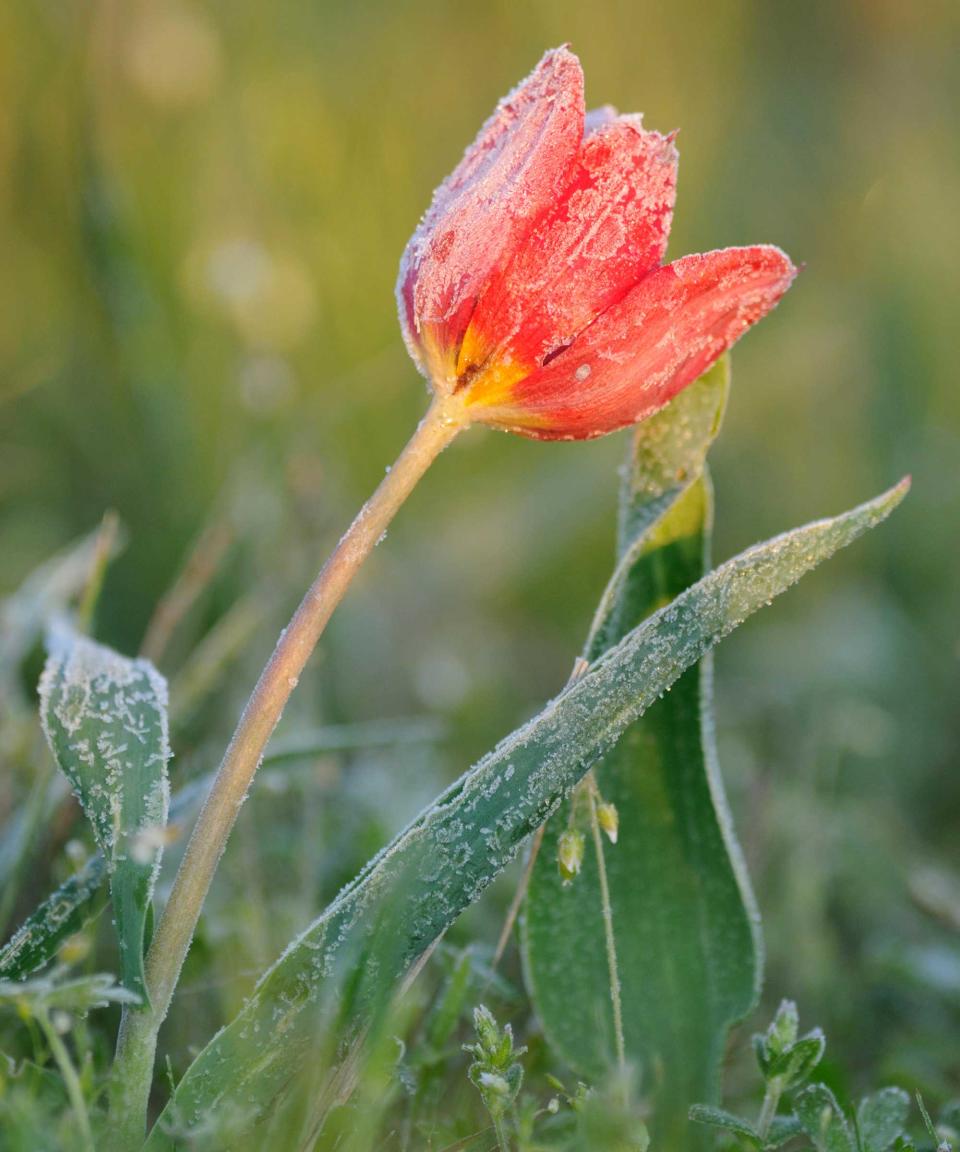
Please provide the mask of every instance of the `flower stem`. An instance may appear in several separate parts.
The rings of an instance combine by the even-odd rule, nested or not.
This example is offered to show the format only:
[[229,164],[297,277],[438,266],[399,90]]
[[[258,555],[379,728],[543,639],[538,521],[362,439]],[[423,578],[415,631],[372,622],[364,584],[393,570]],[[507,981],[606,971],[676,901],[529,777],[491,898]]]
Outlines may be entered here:
[[605,862],[603,839],[597,812],[598,787],[592,770],[587,777],[587,786],[590,808],[591,829],[596,855],[608,968],[618,1070],[621,1081],[621,1089],[625,1097],[627,1090],[627,1075],[620,981],[613,922],[612,908]]
[[119,1034],[111,1103],[118,1148],[136,1147],[143,1137],[158,1031],[165,1017],[212,878],[268,742],[303,669],[327,623],[362,564],[382,536],[393,517],[433,461],[466,424],[462,408],[456,400],[436,399],[397,461],[341,539],[282,634],[242,714],[193,831],[145,962],[149,1006],[125,1011]]
[[498,1145],[498,1152],[510,1152],[509,1144],[503,1117],[496,1113],[492,1118],[495,1133]]

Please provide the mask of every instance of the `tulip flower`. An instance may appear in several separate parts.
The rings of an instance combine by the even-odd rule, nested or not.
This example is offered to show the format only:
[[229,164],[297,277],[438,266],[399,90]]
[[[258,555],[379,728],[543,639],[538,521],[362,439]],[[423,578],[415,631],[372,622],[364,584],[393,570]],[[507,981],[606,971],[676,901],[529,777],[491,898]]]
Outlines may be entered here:
[[452,174],[443,182],[403,255],[397,289],[401,324],[410,352],[439,397],[459,398],[463,419],[541,439],[583,439],[608,433],[650,416],[698,377],[779,300],[797,273],[787,255],[767,245],[719,250],[662,264],[673,214],[678,157],[673,137],[644,129],[640,116],[620,115],[608,108],[585,115],[581,66],[572,52],[563,47],[547,53],[530,77],[502,101]]
[[[501,102],[455,170],[440,187],[402,258],[398,289],[401,323],[410,352],[434,388],[434,402],[399,458],[338,543],[282,635],[252,694],[214,780],[147,956],[146,973],[152,1012],[128,1017],[120,1043],[135,1068],[150,1068],[155,1041],[218,860],[272,732],[329,618],[401,505],[432,462],[462,429],[475,422],[541,439],[585,439],[614,431],[649,416],[700,375],[780,299],[796,272],[784,253],[769,245],[726,249],[662,264],[673,212],[677,162],[674,138],[644,129],[640,119],[605,108],[585,116],[581,64],[565,47],[547,53],[530,77]],[[135,1115],[146,1106],[143,1098],[120,1108]]]

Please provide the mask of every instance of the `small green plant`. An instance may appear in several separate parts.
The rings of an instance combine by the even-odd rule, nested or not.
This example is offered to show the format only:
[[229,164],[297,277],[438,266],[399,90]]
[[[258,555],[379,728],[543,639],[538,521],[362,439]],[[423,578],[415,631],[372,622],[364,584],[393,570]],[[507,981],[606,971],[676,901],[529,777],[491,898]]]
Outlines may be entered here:
[[493,1122],[501,1152],[508,1152],[507,1122],[515,1106],[523,1081],[523,1068],[518,1058],[526,1052],[526,1047],[514,1048],[512,1028],[509,1023],[500,1028],[491,1012],[484,1005],[474,1008],[473,1018],[477,1041],[473,1044],[464,1046],[464,1050],[472,1054],[474,1058],[468,1072],[470,1080],[477,1088]]
[[[887,1087],[861,1099],[856,1110],[841,1106],[833,1092],[823,1082],[807,1083],[823,1058],[826,1042],[822,1029],[816,1028],[800,1036],[798,1011],[793,1001],[783,1000],[766,1032],[753,1036],[753,1048],[765,1088],[762,1105],[755,1121],[703,1103],[690,1108],[691,1121],[728,1133],[737,1147],[771,1152],[798,1139],[807,1142],[796,1145],[822,1152],[918,1152],[907,1130],[911,1098],[899,1087]],[[921,1115],[936,1152],[954,1152],[944,1133],[937,1133],[918,1094],[917,1099]],[[781,1102],[787,1105],[786,1111],[780,1112]]]

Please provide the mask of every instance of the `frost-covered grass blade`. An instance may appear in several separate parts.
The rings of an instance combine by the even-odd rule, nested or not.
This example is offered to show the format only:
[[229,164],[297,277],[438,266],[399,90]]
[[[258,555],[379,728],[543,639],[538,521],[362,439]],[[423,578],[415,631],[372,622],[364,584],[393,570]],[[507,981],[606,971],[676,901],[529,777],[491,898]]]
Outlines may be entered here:
[[169,802],[167,763],[169,759],[166,682],[148,661],[129,659],[74,633],[60,630],[54,635],[40,687],[41,717],[47,738],[58,764],[71,783],[92,826],[108,870],[120,952],[121,979],[125,987],[144,998],[143,953],[146,920],[162,852]]
[[[329,1082],[332,1070],[310,1064],[319,1026],[330,1017],[332,991],[342,1054],[349,1052],[369,1021],[370,1005],[382,1002],[417,957],[478,897],[583,776],[677,678],[742,621],[830,555],[884,519],[906,494],[904,483],[871,502],[834,519],[821,521],[754,547],[711,573],[633,630],[529,723],[515,732],[443,794],[358,876],[267,972],[238,1016],[208,1044],[188,1069],[147,1143],[152,1152],[174,1146],[170,1125],[205,1124],[204,1148],[223,1147],[214,1129],[242,1112],[251,1122],[265,1113],[299,1072],[312,1071]],[[336,978],[348,961],[350,981]]]

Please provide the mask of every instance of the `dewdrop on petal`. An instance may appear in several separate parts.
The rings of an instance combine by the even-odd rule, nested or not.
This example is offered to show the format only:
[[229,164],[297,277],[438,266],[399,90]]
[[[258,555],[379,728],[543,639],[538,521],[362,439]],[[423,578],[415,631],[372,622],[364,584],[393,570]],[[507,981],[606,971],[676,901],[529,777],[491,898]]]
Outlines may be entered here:
[[557,860],[559,872],[564,884],[569,884],[579,874],[583,862],[585,846],[585,838],[582,832],[574,830],[566,830],[559,837],[557,849]]
[[599,825],[612,844],[616,844],[618,839],[619,819],[618,811],[613,803],[604,802],[597,805],[597,817]]

